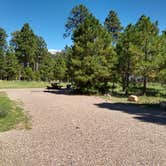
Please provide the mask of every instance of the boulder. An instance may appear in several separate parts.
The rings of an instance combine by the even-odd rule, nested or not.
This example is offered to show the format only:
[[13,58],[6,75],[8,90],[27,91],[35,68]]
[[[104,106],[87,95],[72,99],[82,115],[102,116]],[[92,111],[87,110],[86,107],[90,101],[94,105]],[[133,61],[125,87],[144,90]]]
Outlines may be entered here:
[[161,101],[160,103],[160,107],[164,109],[166,109],[166,101]]
[[138,102],[138,97],[134,95],[130,95],[128,98],[128,101],[137,102]]

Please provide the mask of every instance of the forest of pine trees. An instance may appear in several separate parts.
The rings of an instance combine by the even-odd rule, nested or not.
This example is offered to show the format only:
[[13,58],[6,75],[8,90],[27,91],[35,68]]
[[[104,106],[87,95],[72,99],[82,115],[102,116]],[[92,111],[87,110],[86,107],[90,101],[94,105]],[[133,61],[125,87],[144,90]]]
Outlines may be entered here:
[[142,94],[146,94],[148,82],[157,82],[162,84],[166,84],[166,31],[161,32],[158,27],[158,21],[152,21],[148,16],[142,15],[135,24],[130,24],[125,27],[122,26],[117,13],[111,10],[103,23],[102,23],[83,5],[78,5],[72,9],[65,25],[66,30],[63,37],[70,37],[73,43],[72,46],[66,46],[63,51],[53,55],[48,52],[47,45],[43,38],[35,34],[28,23],[24,24],[20,30],[13,32],[10,42],[7,44],[7,34],[4,29],[0,28],[0,80],[39,80],[46,81],[57,80],[70,82],[82,93],[87,93],[91,94],[96,93],[106,93],[118,83],[127,95],[131,86],[142,85]]

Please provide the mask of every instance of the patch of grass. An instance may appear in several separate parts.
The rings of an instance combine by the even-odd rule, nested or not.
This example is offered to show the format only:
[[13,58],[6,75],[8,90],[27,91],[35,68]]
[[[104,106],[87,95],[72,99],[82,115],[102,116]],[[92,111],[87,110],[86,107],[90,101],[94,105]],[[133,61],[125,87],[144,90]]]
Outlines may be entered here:
[[[147,85],[147,93],[146,95],[150,97],[152,96],[152,97],[156,96],[154,97],[166,97],[166,85],[158,83],[152,83],[150,81]],[[130,84],[130,86],[128,90],[129,90],[128,93],[131,94],[132,94],[140,96],[142,94],[143,88],[142,83],[137,83],[136,85],[132,84]],[[120,86],[121,85],[116,83],[115,85],[113,94],[117,96],[121,96],[125,94],[126,93],[122,91],[122,87]],[[112,83],[109,83],[110,87],[112,86]],[[112,89],[110,89],[110,92],[112,92]]]
[[5,93],[1,92],[0,93],[0,132],[9,130],[15,128],[23,128],[27,129],[30,128],[29,119],[23,110],[23,109],[18,106],[15,102],[10,100]]
[[[141,87],[142,89],[141,85],[140,85],[136,87],[132,87],[130,90],[130,94],[137,95],[139,99],[139,101],[135,104],[140,104],[147,105],[151,106],[151,105],[159,107],[160,100],[161,101],[166,101],[166,86],[158,83],[149,83],[147,89],[147,96],[143,96],[139,95],[141,93],[137,93],[142,90]],[[122,93],[122,88],[117,84],[113,94],[111,94],[111,98],[108,96],[102,96],[103,99],[109,100],[114,103],[133,103],[128,101],[128,96],[130,95],[126,96],[123,91]]]
[[48,84],[48,82],[43,82],[39,81],[41,82],[35,81],[0,81],[0,87],[1,89],[6,88],[43,88],[47,86]]
[[161,100],[162,101],[166,101],[166,98],[162,97],[148,96],[139,96],[139,102],[137,103],[144,104],[159,104]]
[[110,101],[114,103],[127,103],[128,102],[127,97],[121,96],[100,96],[101,98],[107,101]]
[[[153,96],[155,97],[149,96],[138,96],[139,100],[137,103],[140,104],[157,104],[161,102],[159,101],[166,101],[166,98],[162,97],[157,97]],[[127,95],[126,97],[124,96],[109,96],[111,97],[105,96],[101,96],[102,98],[106,100],[111,100],[109,101],[120,103],[118,102],[123,103],[129,103]]]
[[[142,84],[137,84],[137,86],[131,86],[129,90],[129,94],[127,97],[125,94],[122,90],[122,88],[119,84],[115,84],[114,92],[112,94],[112,90],[110,88],[111,100],[112,102],[129,103],[131,103],[128,101],[128,97],[130,94],[137,95],[139,98],[139,102],[136,104],[159,104],[160,101],[166,101],[166,85],[163,85],[159,83],[148,83],[147,90],[147,96],[141,96],[142,88]],[[108,96],[105,96],[101,98],[106,98],[104,99],[109,100]],[[112,85],[112,83],[109,84]]]
[[[166,101],[166,98],[160,97],[156,97],[142,96],[138,96],[139,100],[137,103],[140,104],[157,104],[161,101]],[[129,103],[128,98],[129,97],[123,97],[111,96],[111,100],[114,102]]]
[[122,96],[102,96],[100,97],[107,101],[108,103],[108,101],[112,103],[119,104],[119,103],[124,104],[129,106],[133,105],[134,107],[134,105],[139,107],[142,108],[147,108],[151,110],[155,110],[153,109],[159,110],[163,110],[160,106],[159,102],[160,103],[162,101],[166,101],[166,98],[162,97],[157,97],[153,96],[155,97],[149,96],[151,97],[147,96],[138,96],[139,100],[138,102],[132,102],[128,101],[128,97]]

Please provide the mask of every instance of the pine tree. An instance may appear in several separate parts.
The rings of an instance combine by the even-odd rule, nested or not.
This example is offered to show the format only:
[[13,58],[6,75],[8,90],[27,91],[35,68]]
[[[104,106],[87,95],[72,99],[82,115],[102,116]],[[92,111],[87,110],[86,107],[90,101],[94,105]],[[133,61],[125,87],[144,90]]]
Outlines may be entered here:
[[122,83],[123,91],[125,91],[126,96],[128,93],[130,81],[130,77],[135,75],[136,67],[136,63],[138,62],[139,54],[139,50],[137,46],[136,47],[135,42],[136,36],[135,29],[134,25],[129,24],[124,30],[124,31],[121,35],[116,46],[116,48],[118,59],[118,63],[117,70],[120,75],[120,82]]
[[5,59],[4,60],[5,56],[7,46],[7,42],[6,41],[7,35],[4,29],[0,28],[0,79],[3,79],[5,76],[5,68],[4,70],[5,65],[4,67]]
[[65,57],[64,60],[65,58],[66,68],[66,78],[67,82],[69,82],[73,83],[73,76],[71,70],[72,72],[71,60],[73,51],[72,53],[72,47],[66,46],[65,47],[63,51],[64,57]]
[[36,36],[36,46],[35,53],[34,62],[35,60],[34,67],[34,71],[38,71],[39,70],[39,66],[40,66],[42,62],[48,54],[47,44],[46,43],[42,37],[38,36]]
[[166,31],[163,31],[161,36],[160,37],[160,44],[161,42],[160,47],[158,58],[159,57],[157,60],[158,64],[158,68],[157,73],[158,71],[157,77],[159,82],[165,84],[166,84]]
[[20,66],[17,58],[12,50],[13,49],[8,49],[7,53],[5,57],[5,68],[6,76],[7,80],[17,80],[21,78],[19,78],[20,70]]
[[20,63],[23,64],[24,67],[32,67],[33,69],[35,58],[36,44],[36,40],[34,32],[33,32],[28,23],[24,24],[20,31],[15,31],[17,32],[12,33],[12,36],[11,45],[14,47],[16,55],[17,56]]
[[54,66],[55,64],[53,56],[54,56],[56,55],[52,55],[48,53],[44,58],[42,61],[42,62],[39,67],[39,71],[41,80],[44,81],[50,81],[55,79],[54,76]]
[[65,53],[63,51],[61,52],[56,54],[54,60],[55,60],[54,73],[55,79],[61,81],[67,81],[67,66]]
[[42,61],[46,60],[47,54],[48,56],[48,51],[46,43],[42,37],[35,35],[28,23],[27,23],[25,24],[24,24],[20,31],[15,31],[17,32],[12,33],[11,46],[14,48],[15,54],[19,62],[22,66],[22,70],[20,74],[21,74],[23,78],[21,79],[34,80],[32,79],[40,80],[40,74],[39,69],[41,64],[44,64],[44,62]]
[[108,31],[112,34],[114,43],[116,43],[117,40],[122,29],[122,27],[120,21],[116,12],[112,10],[111,10],[105,20],[104,25]]
[[140,18],[136,24],[135,26],[136,28],[137,36],[136,41],[137,39],[137,45],[141,53],[139,57],[139,63],[137,64],[138,72],[142,77],[143,75],[143,94],[146,94],[147,84],[149,78],[150,80],[150,78],[156,70],[157,65],[156,62],[157,57],[160,43],[158,39],[158,33],[159,31],[157,26],[157,22],[155,22],[153,23],[150,19],[150,18],[143,15]]
[[106,31],[95,17],[91,15],[89,15],[79,27],[74,31],[73,38],[74,45],[73,48],[73,54],[71,59],[71,63],[74,83],[79,90],[84,93],[105,93],[108,89],[108,84],[107,84],[110,79],[110,73],[111,75],[110,69],[112,68],[115,54],[111,45],[111,38],[110,34]]
[[71,35],[72,33],[73,35],[74,30],[77,29],[78,26],[82,23],[83,23],[87,16],[90,14],[88,10],[84,5],[80,4],[80,5],[74,7],[71,11],[70,16],[69,16],[65,25],[66,30],[65,31],[64,37],[67,37]]

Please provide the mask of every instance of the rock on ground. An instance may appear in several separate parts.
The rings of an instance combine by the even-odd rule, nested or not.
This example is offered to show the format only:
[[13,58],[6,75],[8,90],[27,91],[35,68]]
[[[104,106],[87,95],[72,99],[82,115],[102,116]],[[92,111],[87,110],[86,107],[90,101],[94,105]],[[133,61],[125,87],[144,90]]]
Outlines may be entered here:
[[128,101],[137,102],[138,102],[138,97],[134,95],[130,95],[128,98]]

